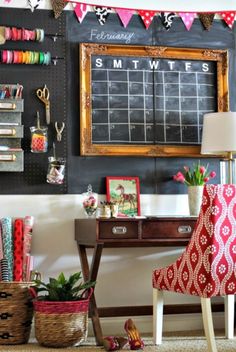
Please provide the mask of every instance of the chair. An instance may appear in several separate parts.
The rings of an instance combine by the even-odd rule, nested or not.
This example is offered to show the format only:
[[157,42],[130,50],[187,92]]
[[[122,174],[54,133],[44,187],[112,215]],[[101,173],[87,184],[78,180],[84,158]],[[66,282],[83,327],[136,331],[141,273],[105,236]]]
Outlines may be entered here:
[[200,213],[191,238],[183,254],[172,264],[167,267],[154,270],[152,275],[153,291],[153,314],[154,344],[162,344],[163,304],[163,290],[198,296],[201,298],[201,304],[204,329],[207,340],[208,352],[216,352],[217,350],[215,341],[210,298],[216,296],[225,296],[225,329],[227,338],[233,338],[234,334],[234,295],[236,292],[236,185],[215,185],[209,184],[204,187]]

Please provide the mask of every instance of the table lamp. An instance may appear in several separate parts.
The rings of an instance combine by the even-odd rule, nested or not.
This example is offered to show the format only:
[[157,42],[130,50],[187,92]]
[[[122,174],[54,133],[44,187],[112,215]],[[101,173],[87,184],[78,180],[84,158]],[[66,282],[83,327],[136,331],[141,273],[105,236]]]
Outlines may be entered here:
[[233,155],[236,151],[236,112],[217,112],[215,113],[208,113],[204,115],[202,137],[201,154],[207,154],[223,156],[225,158],[221,160],[221,183],[236,183],[236,172],[235,168],[236,164]]

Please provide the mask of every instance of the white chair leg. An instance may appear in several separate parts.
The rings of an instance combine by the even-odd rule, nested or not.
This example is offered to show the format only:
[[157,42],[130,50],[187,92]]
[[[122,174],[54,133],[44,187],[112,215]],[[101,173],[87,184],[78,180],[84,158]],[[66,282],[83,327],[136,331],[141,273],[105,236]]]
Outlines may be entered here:
[[153,291],[153,341],[155,345],[158,345],[162,343],[162,339],[163,321],[163,291],[161,291],[157,289],[154,288]]
[[208,352],[217,352],[216,344],[215,339],[213,324],[211,307],[211,303],[210,298],[201,298],[201,302],[203,321],[204,329],[207,341],[208,348]]
[[234,338],[234,295],[228,295],[224,297],[225,313],[225,332],[226,338],[230,339]]

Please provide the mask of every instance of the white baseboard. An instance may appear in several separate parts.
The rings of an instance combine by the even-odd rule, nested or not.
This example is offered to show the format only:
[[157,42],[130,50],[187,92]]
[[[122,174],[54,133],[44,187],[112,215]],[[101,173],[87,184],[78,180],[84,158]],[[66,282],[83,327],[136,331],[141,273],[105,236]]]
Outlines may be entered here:
[[[133,317],[126,317],[100,318],[101,325],[103,333],[103,336],[116,335],[121,335],[121,336],[126,334],[124,327],[125,322],[128,318],[132,318],[141,335],[143,334],[148,335],[146,334],[152,335],[152,316],[137,316]],[[164,332],[179,331],[190,331],[201,330],[203,329],[202,318],[201,314],[179,314],[177,315],[164,315],[164,321],[163,328]],[[213,314],[214,324],[214,329],[224,329],[224,316],[223,312],[218,312]],[[89,338],[94,336],[92,326],[91,319],[89,319],[88,334]],[[34,339],[35,335],[34,320],[32,324],[31,334],[31,338]]]
[[[100,318],[101,326],[102,326],[103,336],[114,335],[125,335],[124,324],[128,318],[132,318],[141,335],[142,334],[148,334],[152,335],[152,316],[136,316],[134,317],[127,317],[105,318]],[[164,321],[163,328],[164,332],[178,331],[203,330],[202,318],[201,314],[179,314],[177,315],[164,315]],[[223,312],[218,312],[213,314],[214,324],[214,329],[224,329],[224,316]],[[88,335],[93,337],[93,331],[91,321],[89,321]]]

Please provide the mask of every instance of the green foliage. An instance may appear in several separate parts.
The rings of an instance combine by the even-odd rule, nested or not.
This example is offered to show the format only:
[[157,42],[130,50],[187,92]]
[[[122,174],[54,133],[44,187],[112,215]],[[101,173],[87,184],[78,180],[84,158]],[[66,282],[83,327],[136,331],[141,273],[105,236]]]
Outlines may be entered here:
[[36,285],[35,289],[37,293],[44,293],[44,295],[38,295],[37,300],[54,301],[72,301],[79,300],[83,299],[82,295],[84,291],[92,287],[94,287],[96,282],[90,282],[92,281],[84,282],[82,280],[82,276],[81,271],[73,274],[66,279],[63,272],[59,274],[58,278],[49,278],[49,282],[45,283],[38,279],[34,280],[34,282]]

